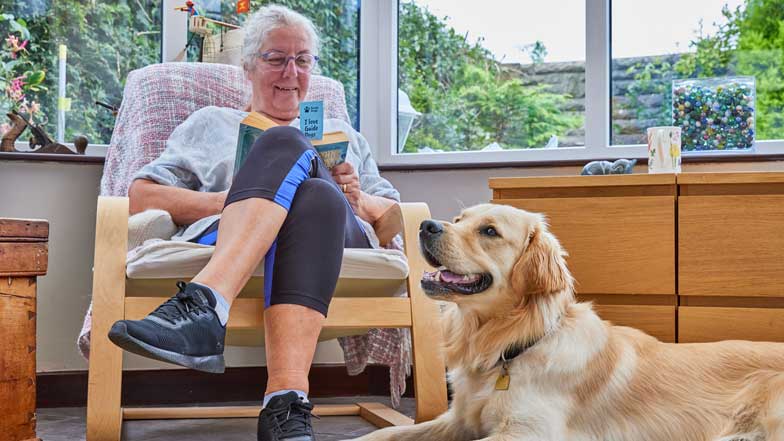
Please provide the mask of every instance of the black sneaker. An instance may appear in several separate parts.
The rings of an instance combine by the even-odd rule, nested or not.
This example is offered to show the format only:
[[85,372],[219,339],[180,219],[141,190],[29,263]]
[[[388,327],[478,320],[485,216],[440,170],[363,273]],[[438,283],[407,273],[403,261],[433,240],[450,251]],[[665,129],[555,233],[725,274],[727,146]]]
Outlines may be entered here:
[[216,303],[212,294],[200,286],[178,282],[179,292],[142,320],[120,320],[113,325],[108,335],[110,340],[118,346],[126,350],[146,357],[171,363],[201,371],[216,373],[224,373],[225,367],[223,352],[226,331],[214,309]]
[[259,415],[258,428],[258,441],[315,441],[311,423],[313,405],[302,400],[296,392],[289,392],[283,395],[273,397]]

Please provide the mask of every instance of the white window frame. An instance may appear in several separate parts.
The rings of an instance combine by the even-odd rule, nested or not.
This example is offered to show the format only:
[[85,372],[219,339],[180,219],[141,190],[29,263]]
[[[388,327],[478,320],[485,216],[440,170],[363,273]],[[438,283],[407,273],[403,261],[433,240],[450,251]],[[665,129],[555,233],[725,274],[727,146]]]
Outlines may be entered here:
[[[520,163],[629,158],[646,158],[647,151],[646,145],[611,145],[610,120],[611,0],[586,0],[586,53],[585,146],[502,151],[423,153],[397,153],[397,70],[398,64],[397,37],[398,0],[366,0],[361,3],[360,33],[360,117],[362,133],[373,147],[376,160],[380,166],[416,166],[427,165]],[[784,140],[756,141],[754,152],[707,152],[690,156],[750,157],[784,153]]]

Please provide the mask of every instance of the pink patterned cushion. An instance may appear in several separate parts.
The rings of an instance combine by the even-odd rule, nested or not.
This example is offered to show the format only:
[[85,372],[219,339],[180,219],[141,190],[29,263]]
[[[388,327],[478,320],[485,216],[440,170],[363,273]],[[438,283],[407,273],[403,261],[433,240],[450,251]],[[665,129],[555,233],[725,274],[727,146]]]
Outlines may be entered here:
[[[229,65],[206,63],[164,63],[147,66],[129,73],[124,91],[123,99],[107,154],[101,185],[101,195],[112,196],[126,196],[132,178],[140,168],[159,156],[165,147],[165,142],[176,127],[195,111],[206,106],[244,108],[250,100],[250,86],[241,68]],[[325,104],[325,117],[342,119],[349,122],[343,87],[339,82],[322,76],[313,75],[306,100],[323,100]]]

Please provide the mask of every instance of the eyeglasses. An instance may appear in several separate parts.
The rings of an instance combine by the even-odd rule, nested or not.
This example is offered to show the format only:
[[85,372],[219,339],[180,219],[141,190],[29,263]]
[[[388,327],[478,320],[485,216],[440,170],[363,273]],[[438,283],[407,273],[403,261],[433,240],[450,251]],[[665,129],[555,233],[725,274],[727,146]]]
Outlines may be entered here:
[[300,54],[296,56],[288,56],[278,51],[268,51],[259,55],[269,70],[280,71],[284,70],[288,65],[290,60],[294,60],[297,71],[301,73],[308,73],[314,68],[319,60],[319,57],[315,55],[307,53]]

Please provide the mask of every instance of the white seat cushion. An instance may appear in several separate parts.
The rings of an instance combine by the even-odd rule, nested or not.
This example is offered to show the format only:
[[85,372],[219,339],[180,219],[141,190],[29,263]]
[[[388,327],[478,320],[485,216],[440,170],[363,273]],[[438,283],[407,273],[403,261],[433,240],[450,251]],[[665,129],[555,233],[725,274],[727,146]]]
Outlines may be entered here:
[[[214,250],[213,246],[187,242],[151,239],[128,253],[126,272],[128,278],[137,279],[189,278],[195,276],[208,262]],[[405,280],[408,274],[408,267],[405,256],[401,251],[384,249],[345,249],[340,274],[340,279],[387,280]],[[263,276],[263,261],[253,274],[257,277]]]

